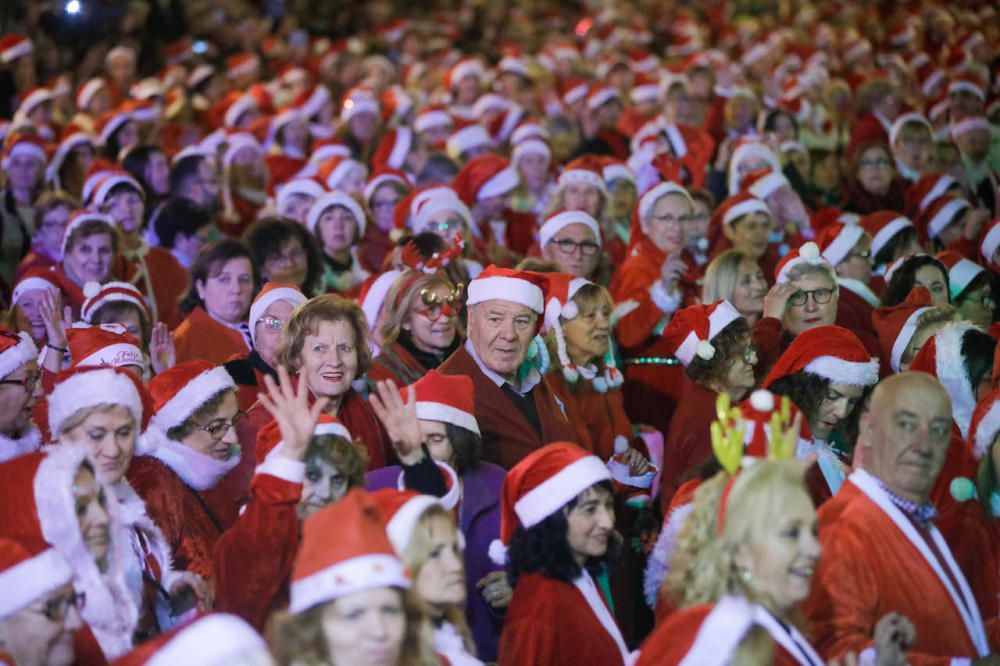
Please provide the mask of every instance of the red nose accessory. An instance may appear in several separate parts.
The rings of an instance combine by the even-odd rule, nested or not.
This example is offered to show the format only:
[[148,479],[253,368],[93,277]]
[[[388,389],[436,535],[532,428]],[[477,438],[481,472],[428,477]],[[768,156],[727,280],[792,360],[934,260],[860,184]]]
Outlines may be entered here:
[[442,305],[440,310],[441,314],[447,317],[452,316],[455,312],[454,308],[450,305],[446,303],[446,304]]

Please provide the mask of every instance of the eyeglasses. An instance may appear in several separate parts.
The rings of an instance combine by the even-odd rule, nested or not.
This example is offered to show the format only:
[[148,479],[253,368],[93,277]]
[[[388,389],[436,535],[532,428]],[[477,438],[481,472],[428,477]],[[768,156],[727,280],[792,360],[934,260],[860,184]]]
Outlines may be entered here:
[[79,611],[84,608],[87,596],[83,593],[73,593],[48,600],[40,611],[35,611],[45,616],[49,621],[58,622],[62,622],[66,617],[71,606]]
[[266,328],[272,331],[276,331],[280,330],[284,322],[280,319],[271,315],[266,315],[258,320],[258,323],[262,324]]
[[218,440],[225,436],[230,428],[235,428],[238,423],[246,417],[246,412],[238,411],[230,422],[215,423],[199,426],[198,430],[205,431],[214,440]]
[[400,199],[381,200],[372,199],[371,208],[375,209],[394,208]]
[[995,300],[988,294],[977,296],[969,296],[961,300],[964,302],[973,303],[979,305],[987,309],[992,309],[995,304]]
[[6,384],[22,386],[26,392],[33,392],[39,377],[39,373],[32,373],[21,379],[8,379],[0,380],[0,385]]
[[811,294],[813,301],[817,304],[824,304],[829,303],[835,290],[827,288],[820,289],[804,291],[802,290],[796,292],[788,299],[788,303],[795,306],[800,306],[805,304]]
[[754,344],[747,344],[743,349],[741,353],[741,357],[744,363],[748,365],[752,363],[756,356],[757,350]]
[[864,169],[886,169],[891,166],[891,162],[889,160],[882,158],[871,160],[862,160],[859,164],[859,168]]
[[678,217],[670,215],[665,215],[663,216],[653,216],[650,218],[652,222],[660,223],[666,225],[675,225],[680,226],[694,221],[691,215],[685,215]]
[[847,254],[848,259],[852,258],[856,258],[868,260],[873,256],[870,250],[868,251],[852,251]]
[[584,256],[594,256],[599,250],[601,246],[591,241],[577,242],[571,239],[551,240],[551,242],[555,244],[562,253],[566,255],[573,255],[578,248]]

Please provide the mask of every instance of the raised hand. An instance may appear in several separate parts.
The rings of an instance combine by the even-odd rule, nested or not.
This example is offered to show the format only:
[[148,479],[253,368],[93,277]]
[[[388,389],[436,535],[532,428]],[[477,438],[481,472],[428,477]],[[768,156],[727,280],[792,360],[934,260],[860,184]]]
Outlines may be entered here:
[[671,293],[676,291],[680,281],[687,267],[679,251],[671,253],[667,256],[661,267],[661,279],[665,288]]
[[43,320],[46,330],[46,342],[54,347],[65,349],[67,345],[65,330],[68,325],[64,320],[65,315],[60,292],[46,290],[42,296],[39,308],[39,313]]
[[173,334],[164,322],[157,322],[151,332],[149,348],[152,368],[155,374],[159,374],[173,367],[176,363],[176,357]]
[[762,317],[772,317],[780,320],[783,318],[789,299],[798,289],[789,283],[776,283],[768,292],[764,298],[764,306]]
[[416,414],[415,390],[412,385],[408,387],[407,401],[404,403],[395,384],[391,379],[376,382],[375,391],[370,394],[369,401],[377,416],[385,428],[400,461],[406,465],[412,465],[421,460],[423,453],[422,447],[423,437]]
[[330,398],[325,397],[318,399],[310,406],[309,401],[309,391],[305,381],[300,381],[297,388],[293,387],[286,367],[278,365],[278,383],[271,376],[264,376],[265,390],[258,395],[258,399],[278,423],[284,445],[281,452],[284,457],[299,461],[303,460],[317,423]]

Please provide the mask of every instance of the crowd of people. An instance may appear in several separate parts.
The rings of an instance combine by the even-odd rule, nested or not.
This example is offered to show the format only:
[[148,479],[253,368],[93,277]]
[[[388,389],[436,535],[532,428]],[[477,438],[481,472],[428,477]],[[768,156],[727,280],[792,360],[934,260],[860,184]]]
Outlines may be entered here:
[[996,288],[1000,282],[1000,15],[989,0],[842,3],[829,0],[667,2],[392,2],[72,0],[0,10],[0,665],[282,664],[355,666],[832,664],[981,666],[1000,663],[1000,354]]

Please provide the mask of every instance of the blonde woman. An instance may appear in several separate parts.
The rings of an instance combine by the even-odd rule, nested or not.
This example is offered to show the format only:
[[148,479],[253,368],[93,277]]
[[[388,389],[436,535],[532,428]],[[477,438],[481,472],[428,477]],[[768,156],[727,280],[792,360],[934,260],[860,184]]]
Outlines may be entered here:
[[724,300],[732,304],[751,327],[761,318],[764,307],[764,298],[769,288],[762,269],[755,258],[738,250],[732,249],[723,252],[715,257],[709,264],[705,273],[701,302],[708,304]]
[[[812,574],[821,555],[815,510],[804,485],[805,463],[797,460],[760,460],[733,478],[723,471],[701,485],[695,493],[693,508],[681,532],[671,570],[665,582],[665,591],[679,610],[659,625],[644,645],[638,666],[687,663],[710,664],[764,664],[817,666],[825,663],[799,631],[799,605],[809,594]],[[914,640],[913,626],[905,618],[891,613],[880,620],[874,632],[876,663],[882,665],[906,664],[905,647]]]

